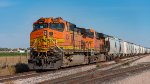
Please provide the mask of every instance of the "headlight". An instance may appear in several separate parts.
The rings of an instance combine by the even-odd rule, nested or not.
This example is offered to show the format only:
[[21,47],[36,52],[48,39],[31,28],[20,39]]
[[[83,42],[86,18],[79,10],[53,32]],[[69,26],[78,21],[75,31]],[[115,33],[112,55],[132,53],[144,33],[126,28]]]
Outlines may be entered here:
[[47,36],[47,30],[44,30],[44,35]]

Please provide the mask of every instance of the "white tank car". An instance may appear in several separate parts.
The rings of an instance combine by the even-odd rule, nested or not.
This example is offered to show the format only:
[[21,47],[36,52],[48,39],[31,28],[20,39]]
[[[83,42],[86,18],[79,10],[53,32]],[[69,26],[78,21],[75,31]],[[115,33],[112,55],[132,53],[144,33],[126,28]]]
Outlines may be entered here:
[[143,46],[143,55],[145,52],[145,48]]
[[131,47],[131,56],[134,55],[134,44],[132,43],[130,43]]
[[135,44],[131,44],[133,45],[133,52],[132,52],[134,56],[136,53],[136,45]]
[[120,44],[119,39],[111,36],[106,37],[109,39],[110,47],[108,54],[109,55],[115,57],[119,56],[120,54]]
[[150,53],[150,49],[148,49],[148,53]]
[[129,43],[131,44],[131,55],[134,55],[134,44],[133,43]]
[[144,53],[143,52],[143,47],[141,45],[139,50],[140,54]]
[[150,49],[148,47],[147,49],[147,53],[150,53]]
[[127,51],[128,47],[128,43],[126,41],[122,42],[124,43],[124,55],[127,56],[128,54],[128,49]]
[[138,54],[140,54],[140,46],[138,44]]
[[146,49],[147,48],[143,47],[144,51],[143,54],[147,53],[146,52]]
[[138,55],[139,53],[139,46],[135,44],[134,45],[134,55]]
[[144,47],[142,47],[142,54],[144,54]]
[[125,42],[124,41],[120,39],[119,41],[120,43],[120,56],[123,57],[125,56],[126,52],[126,46],[124,44]]
[[138,54],[140,54],[140,45],[138,45]]
[[128,42],[127,43],[127,56],[130,56],[131,54],[132,44]]

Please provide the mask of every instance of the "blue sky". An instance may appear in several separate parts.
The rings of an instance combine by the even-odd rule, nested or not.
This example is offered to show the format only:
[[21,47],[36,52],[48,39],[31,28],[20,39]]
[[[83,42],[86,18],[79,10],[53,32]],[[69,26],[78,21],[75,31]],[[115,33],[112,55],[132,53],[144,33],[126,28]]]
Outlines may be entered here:
[[7,47],[11,48],[24,47],[26,48],[29,47],[29,37],[30,33],[32,30],[32,23],[41,17],[61,17],[66,20],[76,24],[78,27],[92,28],[100,32],[118,37],[131,42],[142,45],[146,47],[150,47],[150,38],[149,40],[150,32],[150,1],[148,0],[0,0],[0,47]]

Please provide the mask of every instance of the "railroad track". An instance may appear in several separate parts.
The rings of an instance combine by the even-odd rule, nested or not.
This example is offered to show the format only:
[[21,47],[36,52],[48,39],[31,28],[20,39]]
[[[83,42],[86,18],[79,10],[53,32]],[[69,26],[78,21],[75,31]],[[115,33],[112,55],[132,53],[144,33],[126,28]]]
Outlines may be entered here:
[[[124,60],[124,62],[119,64],[116,64],[113,66],[108,67],[104,68],[97,68],[87,71],[75,74],[69,76],[63,77],[56,79],[42,82],[39,84],[50,84],[48,83],[55,84],[78,84],[86,82],[85,83],[85,84],[89,84],[87,83],[91,84],[95,83],[91,80],[96,80],[93,78],[96,78],[100,76],[107,76],[105,75],[109,72],[110,74],[114,74],[114,72],[111,72],[119,69],[116,69],[126,63],[131,63],[144,57],[145,57],[145,55],[143,56],[132,57],[129,59]],[[84,80],[88,80],[87,82]],[[97,75],[98,74],[100,75]],[[93,82],[90,82],[91,81]]]
[[34,71],[29,71],[31,72],[26,72],[13,75],[3,76],[0,77],[0,82],[5,82],[3,81],[11,80],[19,78],[23,78],[24,77],[33,75],[38,74]]
[[[74,77],[73,79],[78,78],[77,76],[81,76],[81,74],[84,75],[88,72],[92,73],[93,71],[97,70],[96,67],[96,64],[91,64],[89,65],[79,66],[66,68],[54,71],[50,71],[38,73],[34,72],[25,73],[17,75],[11,76],[0,77],[0,82],[2,83],[7,82],[11,82],[9,81],[13,82],[17,80],[17,83],[19,80],[19,82],[21,81],[26,82],[30,83],[28,82],[32,82],[34,81],[34,83],[39,83],[35,81],[34,80],[39,80],[38,79],[39,76],[40,78],[42,80],[39,82],[43,83],[46,83],[50,80],[52,80],[53,83],[56,82],[57,79],[57,83],[62,82],[66,82],[64,81],[68,78],[65,78],[65,77],[70,75],[71,77],[69,78]],[[81,68],[84,67],[88,67],[89,66],[94,66],[95,68],[89,68],[86,70],[82,72],[71,73],[66,75],[61,76],[59,75],[63,74],[64,71],[66,73],[68,71]],[[113,69],[114,67],[118,67],[122,65],[122,63],[120,64],[113,63],[111,64],[107,64],[107,62],[106,63],[107,65],[106,66],[104,62],[104,65],[97,69],[100,69],[104,71],[109,69],[110,71],[111,67]],[[138,56],[127,58],[124,59],[124,62],[132,62],[137,60],[143,57],[145,57],[145,55],[141,55],[143,56]],[[41,78],[45,76],[44,75],[55,76],[51,79],[43,80]],[[31,78],[35,79],[32,81],[33,80],[28,81],[29,80],[25,80],[30,78]],[[72,74],[75,75],[73,74],[77,74],[79,75],[71,76]],[[60,81],[59,79],[60,77],[61,79]],[[62,81],[62,79],[63,79],[65,80]],[[61,73],[58,72],[62,72],[63,73]],[[60,73],[59,74],[58,74],[56,73]],[[83,69],[79,69],[81,70]],[[113,65],[115,66],[112,66]],[[108,67],[110,68],[107,68]],[[55,77],[56,76],[58,77]]]
[[115,70],[110,71],[103,73],[99,73],[97,72],[90,75],[89,74],[89,79],[84,79],[86,80],[79,82],[78,80],[78,83],[83,84],[94,84],[104,82],[106,80],[117,77],[117,76],[126,74],[127,73],[139,72],[143,70],[150,69],[150,61],[149,63],[141,64],[126,68],[122,68]]
[[54,70],[42,71],[37,71],[39,72],[34,71],[26,72],[13,75],[3,76],[0,77],[0,83],[7,82],[19,79],[25,79],[30,77],[34,77],[47,74],[56,73],[62,71],[69,70],[73,69],[78,68],[89,66],[95,65],[96,64],[92,64],[88,65],[83,65],[74,67],[70,67],[64,68],[58,70]]

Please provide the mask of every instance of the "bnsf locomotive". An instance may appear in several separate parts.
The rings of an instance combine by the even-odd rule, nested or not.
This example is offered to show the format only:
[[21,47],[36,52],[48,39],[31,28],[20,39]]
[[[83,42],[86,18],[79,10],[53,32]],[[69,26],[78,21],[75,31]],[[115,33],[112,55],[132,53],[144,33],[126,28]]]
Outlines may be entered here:
[[145,48],[141,46],[125,41],[122,40],[118,38],[100,33],[92,29],[81,28],[76,26],[75,24],[69,22],[64,20],[60,17],[56,18],[41,18],[35,22],[33,24],[33,30],[30,35],[30,47],[31,51],[30,53],[30,57],[28,61],[30,69],[57,69],[63,67],[73,66],[77,65],[94,63],[96,62],[107,61],[122,57],[124,57],[136,55],[150,53],[150,49],[149,48]]

